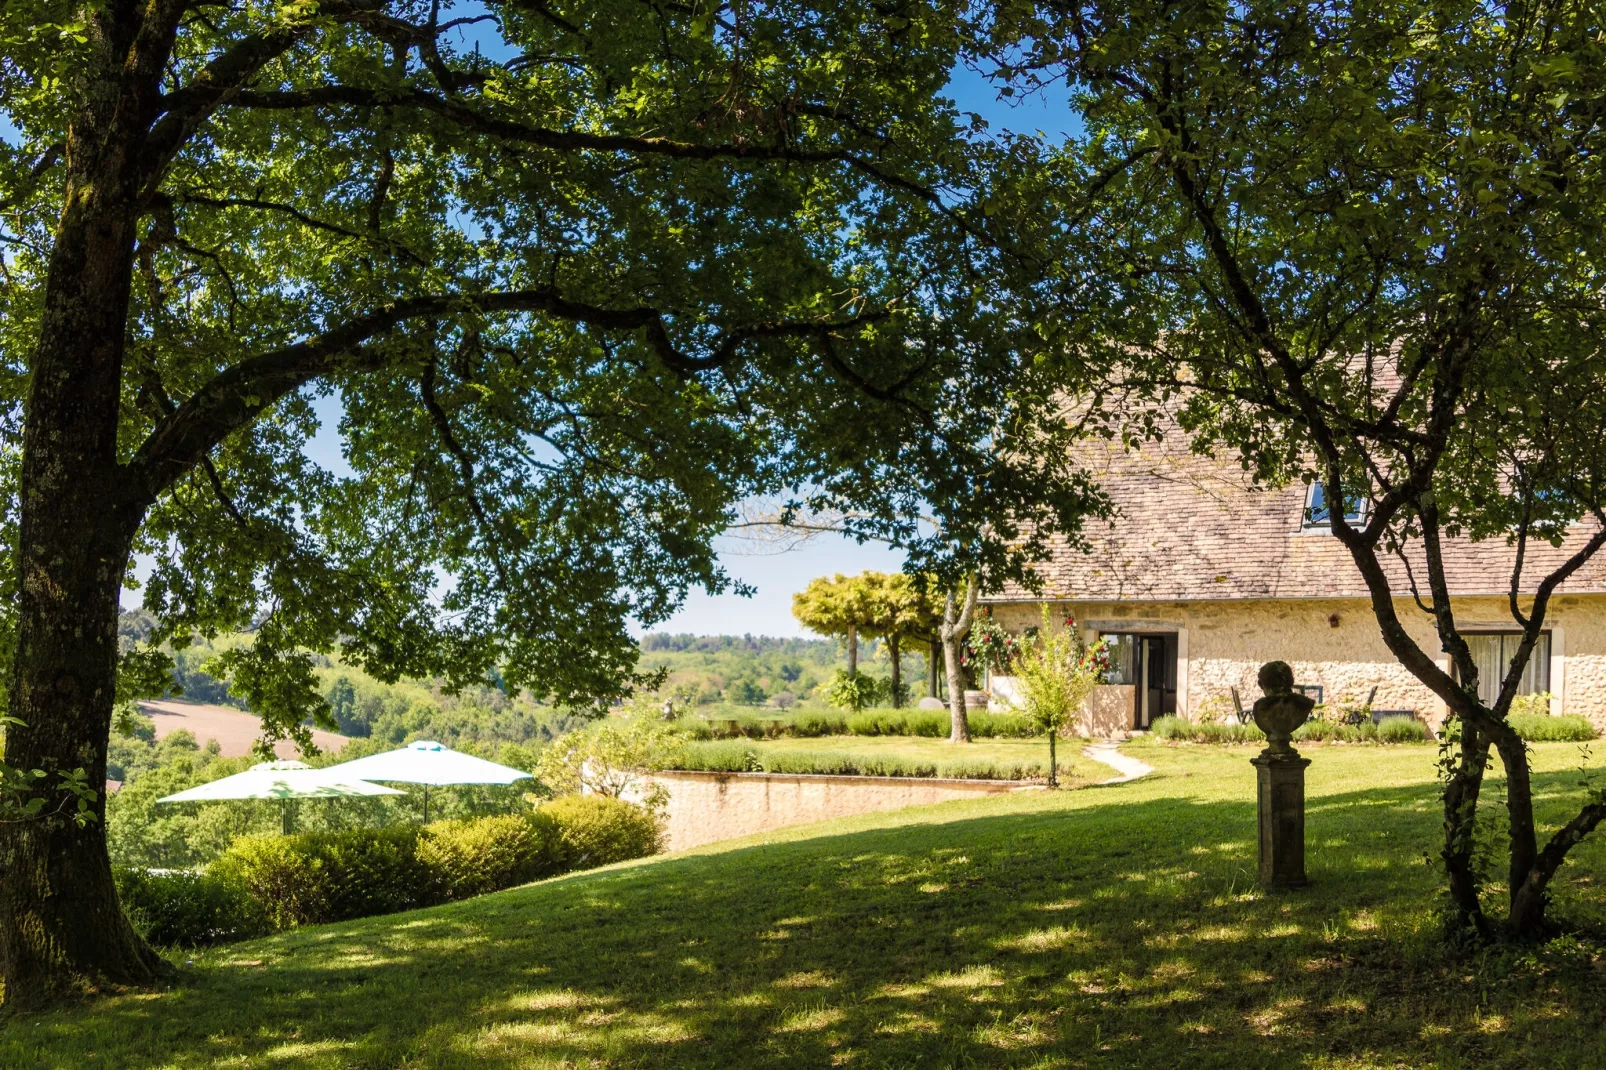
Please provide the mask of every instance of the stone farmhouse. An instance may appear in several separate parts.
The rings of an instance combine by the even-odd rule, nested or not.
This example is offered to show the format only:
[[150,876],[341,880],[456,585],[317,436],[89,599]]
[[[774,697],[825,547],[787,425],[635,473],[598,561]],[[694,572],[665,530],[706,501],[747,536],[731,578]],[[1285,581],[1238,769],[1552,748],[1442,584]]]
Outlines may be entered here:
[[[1235,461],[1199,457],[1172,436],[1136,451],[1093,445],[1086,461],[1118,508],[1114,520],[1089,524],[1090,553],[1059,546],[1039,571],[1045,581],[1041,594],[1011,587],[982,601],[1000,625],[1015,633],[1039,622],[1044,600],[1073,614],[1086,638],[1104,637],[1112,651],[1112,669],[1090,703],[1081,729],[1099,736],[1144,729],[1163,714],[1215,721],[1232,714],[1234,688],[1246,708],[1260,694],[1254,680],[1262,663],[1279,658],[1293,665],[1297,683],[1321,702],[1411,713],[1436,728],[1446,714],[1442,702],[1403,668],[1383,644],[1363,580],[1345,549],[1330,532],[1321,488],[1298,485],[1274,491],[1253,490]],[[1522,693],[1548,694],[1551,713],[1581,714],[1606,730],[1606,557],[1605,551],[1574,574],[1552,599],[1545,637],[1530,663]],[[1494,695],[1519,631],[1507,606],[1516,549],[1503,540],[1455,540],[1445,545],[1446,568],[1457,619],[1479,663],[1480,689]],[[1415,603],[1404,562],[1387,561],[1399,616],[1420,644],[1449,669],[1430,619]],[[1580,524],[1560,548],[1529,542],[1519,591],[1530,596],[1542,578],[1595,530]],[[996,676],[988,682],[995,703],[1008,705],[1014,679]],[[1424,580],[1425,566],[1416,561],[1413,573]]]

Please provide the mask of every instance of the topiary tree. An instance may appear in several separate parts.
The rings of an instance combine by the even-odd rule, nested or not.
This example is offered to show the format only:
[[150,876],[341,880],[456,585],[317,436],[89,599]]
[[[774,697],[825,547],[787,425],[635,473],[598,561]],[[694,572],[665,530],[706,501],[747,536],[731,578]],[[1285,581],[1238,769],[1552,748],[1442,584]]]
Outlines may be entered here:
[[941,621],[941,603],[929,587],[906,573],[887,574],[867,571],[859,577],[864,587],[864,605],[867,616],[860,626],[863,635],[884,641],[891,662],[890,685],[891,704],[897,708],[902,702],[901,656],[907,641],[928,641],[939,632]]
[[805,589],[793,595],[792,609],[794,617],[807,628],[821,635],[836,637],[844,642],[847,654],[849,676],[857,676],[859,633],[873,618],[873,584],[865,577],[880,574],[868,573],[850,577],[839,573],[830,578],[820,577],[811,581]]

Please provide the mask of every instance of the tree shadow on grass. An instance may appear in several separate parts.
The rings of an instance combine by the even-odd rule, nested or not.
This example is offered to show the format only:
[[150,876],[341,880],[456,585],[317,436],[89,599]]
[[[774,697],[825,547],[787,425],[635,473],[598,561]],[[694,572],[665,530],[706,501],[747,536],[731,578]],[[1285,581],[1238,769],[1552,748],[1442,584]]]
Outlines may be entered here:
[[[1254,804],[1117,797],[1097,806],[953,817],[936,807],[923,823],[678,858],[566,878],[449,907],[302,931],[226,950],[172,992],[110,1000],[73,1012],[12,1023],[0,1053],[35,1065],[440,1067],[623,1066],[1232,1066],[1606,1066],[1599,978],[1587,962],[1495,981],[1439,957],[1431,934],[1438,875],[1424,860],[1439,832],[1436,790],[1430,785],[1314,797],[1308,819],[1311,890],[1270,896],[1254,889]],[[1575,776],[1536,777],[1536,787],[1561,806]],[[1598,893],[1586,880],[1567,893],[1591,904]]]

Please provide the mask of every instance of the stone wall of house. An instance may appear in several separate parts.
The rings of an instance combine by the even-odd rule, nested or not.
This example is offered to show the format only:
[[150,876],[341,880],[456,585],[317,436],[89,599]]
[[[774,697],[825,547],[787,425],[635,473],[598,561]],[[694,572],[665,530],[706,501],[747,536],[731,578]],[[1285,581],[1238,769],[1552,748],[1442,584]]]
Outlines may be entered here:
[[[1235,687],[1246,705],[1260,695],[1255,676],[1263,662],[1280,658],[1292,665],[1297,683],[1322,685],[1328,704],[1363,704],[1375,688],[1374,708],[1413,710],[1436,726],[1445,714],[1442,702],[1401,666],[1383,642],[1369,603],[1363,599],[1301,599],[1135,603],[1069,602],[1086,635],[1118,631],[1176,631],[1179,636],[1178,713],[1193,719],[1220,719],[1232,710],[1231,688]],[[1552,711],[1585,715],[1606,731],[1606,596],[1564,596],[1554,601],[1548,619],[1552,634],[1551,690],[1557,697]],[[1502,598],[1469,598],[1456,601],[1457,619],[1463,628],[1515,628]],[[1416,640],[1447,668],[1430,619],[1410,602],[1401,602],[1398,615]],[[1036,603],[995,605],[994,616],[1008,630],[1020,630],[1040,620]],[[1088,727],[1092,734],[1106,734],[1114,695],[1100,696]]]

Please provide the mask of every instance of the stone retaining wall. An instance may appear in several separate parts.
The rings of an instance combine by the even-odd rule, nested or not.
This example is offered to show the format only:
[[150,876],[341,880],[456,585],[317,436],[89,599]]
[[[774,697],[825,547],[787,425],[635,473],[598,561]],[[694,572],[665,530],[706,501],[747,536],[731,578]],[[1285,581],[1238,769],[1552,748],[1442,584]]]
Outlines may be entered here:
[[828,819],[1020,790],[1026,786],[1011,782],[926,778],[697,772],[661,772],[651,780],[668,791],[666,849],[680,850],[726,839]]

